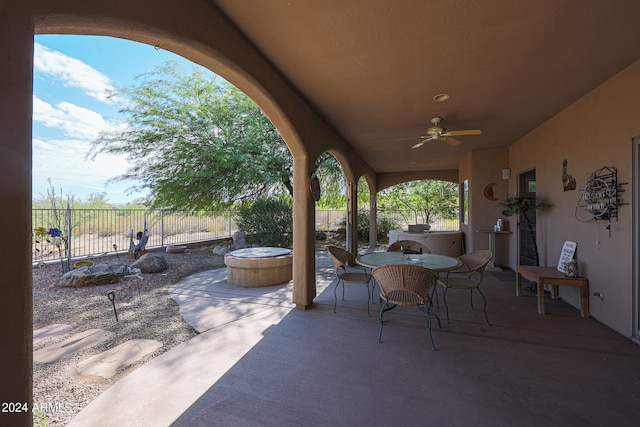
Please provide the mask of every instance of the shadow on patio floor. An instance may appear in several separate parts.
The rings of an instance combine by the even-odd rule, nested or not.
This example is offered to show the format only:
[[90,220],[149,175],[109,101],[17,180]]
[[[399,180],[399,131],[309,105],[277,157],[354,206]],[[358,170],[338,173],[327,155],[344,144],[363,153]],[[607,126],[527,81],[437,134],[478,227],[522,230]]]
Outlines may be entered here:
[[209,310],[200,335],[143,366],[105,392],[74,419],[72,425],[89,425],[91,420],[103,420],[99,425],[252,426],[396,425],[567,426],[633,425],[640,417],[640,347],[593,319],[581,319],[579,311],[561,300],[546,300],[547,315],[537,315],[535,295],[515,297],[514,283],[487,273],[483,286],[488,302],[489,327],[484,324],[479,297],[472,312],[467,292],[448,293],[451,323],[446,322],[442,305],[437,311],[442,319],[442,328],[433,331],[437,351],[431,351],[423,315],[416,309],[399,308],[387,314],[382,344],[378,342],[377,300],[371,317],[367,317],[365,287],[347,285],[344,302],[339,297],[336,315],[333,311],[332,269],[326,253],[318,252],[317,267],[318,293],[314,306],[308,311],[294,310],[290,300],[291,285],[258,291],[230,287],[220,275],[205,286],[200,278],[181,288],[179,298],[200,299],[201,309]]

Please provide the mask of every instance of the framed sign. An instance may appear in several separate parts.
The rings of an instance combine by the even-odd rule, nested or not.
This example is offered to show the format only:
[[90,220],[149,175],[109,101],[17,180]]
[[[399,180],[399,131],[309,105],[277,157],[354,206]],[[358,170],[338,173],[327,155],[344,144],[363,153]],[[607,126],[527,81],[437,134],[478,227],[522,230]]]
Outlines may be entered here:
[[565,263],[569,263],[573,260],[577,246],[576,242],[566,241],[565,240],[559,260],[557,268],[559,271],[565,273]]

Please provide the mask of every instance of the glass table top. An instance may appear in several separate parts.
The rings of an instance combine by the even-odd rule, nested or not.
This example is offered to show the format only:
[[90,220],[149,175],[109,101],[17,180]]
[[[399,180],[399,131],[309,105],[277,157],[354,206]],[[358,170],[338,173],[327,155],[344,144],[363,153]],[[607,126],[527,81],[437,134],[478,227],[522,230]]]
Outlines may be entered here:
[[362,255],[357,258],[358,263],[371,268],[391,264],[413,264],[422,266],[430,269],[434,271],[443,271],[457,269],[462,263],[456,258],[448,256],[428,253],[429,254],[409,254],[403,255],[402,252],[375,252],[368,254]]

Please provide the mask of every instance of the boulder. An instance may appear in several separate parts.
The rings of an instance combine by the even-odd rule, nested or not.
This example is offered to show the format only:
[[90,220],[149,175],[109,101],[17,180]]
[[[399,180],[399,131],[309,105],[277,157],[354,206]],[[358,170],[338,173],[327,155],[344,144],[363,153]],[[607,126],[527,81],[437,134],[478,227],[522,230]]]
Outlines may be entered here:
[[148,253],[141,256],[138,260],[131,264],[131,268],[135,268],[139,269],[143,273],[155,273],[164,271],[168,268],[168,264],[163,254],[161,253]]
[[126,264],[122,263],[109,263],[107,264],[99,264],[78,268],[65,273],[59,281],[57,286],[64,287],[79,287],[103,285],[120,282],[121,278],[126,274],[127,270]]
[[243,231],[236,231],[233,235],[233,240],[235,249],[242,249],[247,247],[246,237],[246,233]]

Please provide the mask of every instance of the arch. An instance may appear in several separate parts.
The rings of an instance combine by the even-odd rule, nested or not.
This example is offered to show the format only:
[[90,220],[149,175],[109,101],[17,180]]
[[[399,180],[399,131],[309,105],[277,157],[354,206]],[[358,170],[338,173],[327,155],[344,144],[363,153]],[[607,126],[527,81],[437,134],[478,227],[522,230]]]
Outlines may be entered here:
[[458,183],[459,178],[459,174],[458,170],[431,170],[429,171],[415,171],[391,173],[380,173],[376,175],[377,181],[376,192],[379,192],[387,188],[397,184],[411,181],[424,180],[435,180],[446,181],[454,183]]
[[[0,127],[5,133],[3,169],[15,172],[0,178],[0,195],[7,204],[16,207],[5,213],[4,221],[13,224],[6,238],[17,243],[3,254],[7,265],[2,271],[6,280],[22,285],[11,289],[2,305],[3,313],[13,321],[11,327],[2,327],[3,344],[15,349],[2,372],[11,394],[1,393],[5,400],[32,401],[32,368],[30,358],[21,357],[32,352],[32,322],[30,262],[31,246],[23,237],[30,235],[32,78],[33,66],[33,34],[74,34],[110,36],[144,43],[170,51],[215,72],[248,95],[266,114],[279,131],[293,156],[294,166],[294,275],[293,303],[300,309],[311,305],[316,295],[315,256],[315,207],[309,191],[310,174],[313,170],[313,158],[330,148],[338,149],[348,158],[356,176],[369,168],[338,132],[317,111],[314,107],[212,2],[197,0],[142,2],[126,0],[68,0],[60,3],[47,0],[5,0],[0,18],[4,51],[10,60],[0,73],[7,87],[7,93],[0,105],[3,112]],[[30,421],[30,413],[20,418],[25,424]]]
[[[294,281],[294,301],[299,309],[311,305],[315,294],[315,253],[314,244],[315,206],[309,191],[310,177],[314,169],[314,159],[330,147],[334,147],[352,161],[341,164],[357,165],[360,170],[368,168],[338,132],[323,118],[318,115],[315,108],[239,30],[214,3],[197,0],[187,0],[180,2],[148,2],[153,6],[141,12],[139,3],[132,4],[129,0],[97,0],[90,2],[70,0],[61,4],[43,0],[34,0],[26,6],[33,19],[33,31],[37,34],[77,34],[110,36],[140,42],[170,51],[215,72],[249,96],[263,111],[278,130],[293,156],[294,172]],[[9,0],[16,4],[12,7],[19,11],[24,9],[17,0]]]
[[347,155],[344,154],[341,150],[335,149],[329,149],[325,151],[332,155],[337,160],[347,182],[356,182],[357,178]]
[[[295,124],[297,116],[315,116],[307,102],[295,92],[270,63],[259,53],[212,3],[191,1],[191,5],[163,2],[162,7],[148,8],[143,15],[137,12],[124,0],[86,2],[70,1],[63,6],[34,0],[34,22],[36,34],[74,34],[110,36],[143,43],[170,51],[215,72],[248,95],[265,113],[279,131],[293,156],[307,156],[307,151],[303,139]],[[204,34],[196,29],[204,27],[212,30]],[[302,112],[292,119],[291,112],[296,110]]]

